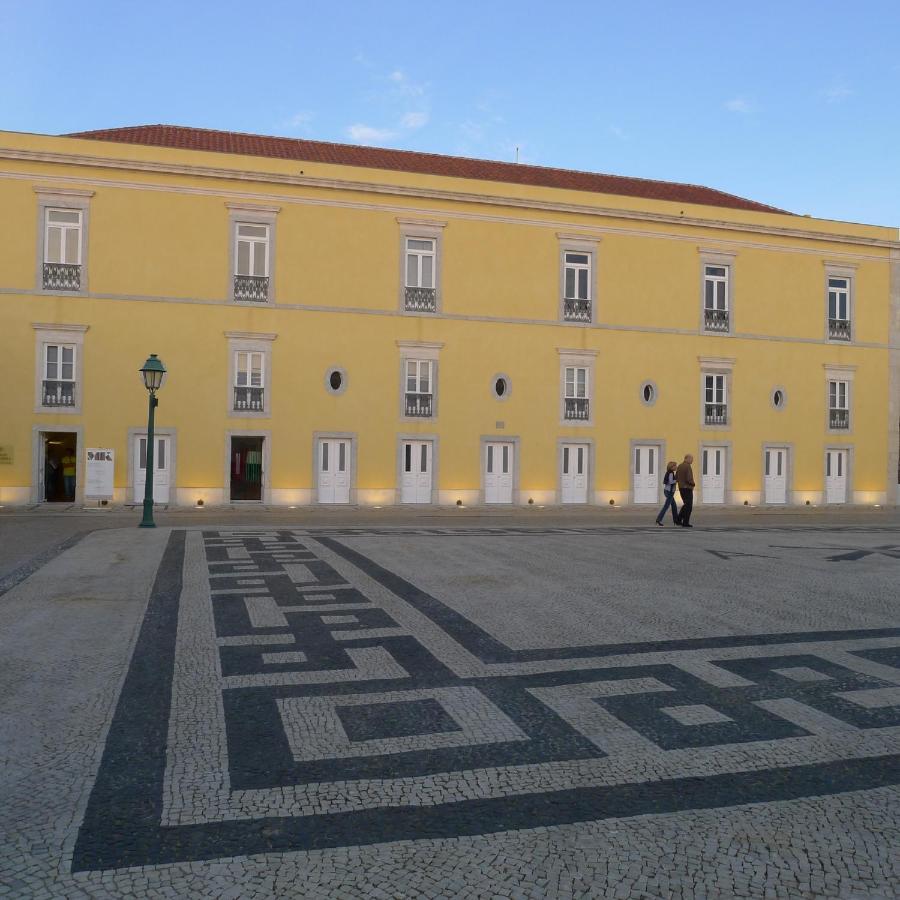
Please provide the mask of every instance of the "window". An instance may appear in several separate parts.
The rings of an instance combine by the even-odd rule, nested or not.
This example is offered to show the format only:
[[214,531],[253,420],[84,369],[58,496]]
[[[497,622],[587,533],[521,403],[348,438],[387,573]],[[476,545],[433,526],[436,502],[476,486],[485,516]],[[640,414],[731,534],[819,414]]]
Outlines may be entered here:
[[71,209],[47,208],[45,212],[45,219],[43,273],[43,289],[48,290],[66,290],[77,291],[81,289],[82,229],[82,211]]
[[828,319],[828,339],[850,341],[851,339],[850,298],[851,288],[851,279],[847,277],[828,277],[827,284]]
[[76,375],[75,363],[76,357],[76,346],[72,344],[61,344],[49,343],[44,345],[44,354],[42,388],[42,405],[46,407],[75,407]]
[[432,360],[406,359],[405,364],[405,415],[409,417],[425,418],[433,416],[433,407]]
[[701,265],[700,296],[700,331],[717,334],[730,334],[733,330],[734,324],[733,303],[734,291],[735,253],[718,248],[708,248],[698,247]]
[[704,374],[704,422],[708,425],[728,425],[727,388],[727,376],[723,374]]
[[491,392],[495,399],[504,400],[508,398],[511,392],[511,383],[509,377],[503,374],[499,374],[494,376],[491,383]]
[[235,245],[234,300],[267,302],[269,294],[269,225],[265,224],[237,223]]
[[707,331],[724,332],[729,332],[728,286],[729,276],[729,267],[724,265],[704,265],[704,327]]
[[280,207],[238,203],[225,203],[230,211],[231,255],[231,299],[238,302],[259,303],[273,302],[275,249],[275,220]]
[[842,380],[828,380],[829,428],[835,430],[847,430],[850,426],[849,397],[849,382]]
[[640,388],[640,401],[646,406],[651,406],[655,404],[657,397],[657,389],[655,383],[651,381],[644,381]]
[[564,419],[569,420],[586,420],[590,419],[588,367],[572,366],[566,366],[565,371],[565,385],[564,392],[565,402]]
[[228,339],[229,379],[227,384],[228,392],[228,414],[232,416],[258,418],[269,417],[271,408],[272,362],[272,343],[277,337],[276,333],[240,332],[224,332]]
[[590,400],[593,393],[594,361],[597,352],[581,349],[569,349],[557,348],[560,358],[559,381],[559,409],[560,425],[593,425],[593,405]]
[[557,234],[560,241],[560,316],[562,321],[586,324],[593,323],[595,314],[594,304],[597,250],[599,239],[580,234]]
[[95,192],[87,190],[34,186],[38,199],[38,209],[37,286],[39,290],[53,292],[86,292],[87,286],[88,229],[90,199]]
[[436,239],[416,237],[406,237],[405,242],[405,308],[410,311],[431,312],[436,311]]
[[55,413],[78,414],[82,413],[83,393],[84,334],[88,331],[88,326],[72,324],[57,324],[31,323],[35,332],[34,367],[35,392],[34,410],[37,414],[51,411]]
[[771,401],[773,408],[779,410],[783,409],[786,403],[786,394],[783,388],[777,388],[772,392]]
[[234,410],[239,411],[249,411],[260,412],[264,410],[264,354],[259,351],[237,351],[235,357]]
[[347,376],[345,370],[341,368],[336,367],[328,370],[326,374],[325,385],[327,390],[333,394],[338,395],[344,392],[347,386]]

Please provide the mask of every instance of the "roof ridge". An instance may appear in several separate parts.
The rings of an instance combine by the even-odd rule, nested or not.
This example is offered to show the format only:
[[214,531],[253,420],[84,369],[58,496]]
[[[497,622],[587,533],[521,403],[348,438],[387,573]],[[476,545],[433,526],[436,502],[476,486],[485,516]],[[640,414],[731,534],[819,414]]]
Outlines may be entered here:
[[[425,159],[452,164],[460,162],[495,167],[494,178],[484,174],[460,174],[436,171],[431,174],[453,177],[470,177],[527,184],[531,183],[502,177],[503,172],[510,176],[515,172],[545,173],[559,177],[574,176],[583,179],[609,180],[605,192],[599,185],[591,189],[599,193],[608,193],[705,205],[715,205],[792,215],[787,211],[717,188],[694,183],[615,174],[576,169],[445,154],[435,152],[327,141],[299,137],[272,135],[163,123],[154,123],[68,133],[60,136],[65,137],[115,141],[116,135],[133,137],[149,130],[167,131],[183,137],[204,135],[260,141],[281,142],[301,148],[332,148],[354,154],[369,153],[384,162],[398,156],[421,162]],[[663,188],[680,188],[707,194],[707,200],[697,198],[655,197],[647,190],[657,186]],[[258,153],[249,148],[226,150],[218,148],[185,146],[180,148],[278,157],[276,153]],[[367,167],[365,162],[332,159],[327,162]],[[616,185],[623,189],[630,186],[644,185],[645,192],[615,190]],[[157,140],[134,141],[156,146],[167,146]],[[719,204],[710,201],[714,196],[732,202]],[[591,188],[567,185],[572,189],[587,190]],[[549,183],[548,187],[561,187]],[[382,168],[374,163],[373,168]]]

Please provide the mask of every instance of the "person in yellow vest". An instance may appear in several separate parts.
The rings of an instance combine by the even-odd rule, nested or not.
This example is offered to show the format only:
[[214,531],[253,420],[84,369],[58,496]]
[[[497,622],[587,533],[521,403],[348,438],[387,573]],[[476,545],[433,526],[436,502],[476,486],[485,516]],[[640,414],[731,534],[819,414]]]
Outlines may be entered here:
[[75,500],[76,458],[74,452],[71,448],[66,448],[62,461],[62,466],[66,500]]

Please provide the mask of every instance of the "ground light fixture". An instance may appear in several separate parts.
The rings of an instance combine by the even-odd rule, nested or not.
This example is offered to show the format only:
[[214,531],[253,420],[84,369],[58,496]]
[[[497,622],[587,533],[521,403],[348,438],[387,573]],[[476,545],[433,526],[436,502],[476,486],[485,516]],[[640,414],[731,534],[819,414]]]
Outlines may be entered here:
[[162,385],[167,371],[162,362],[156,354],[151,354],[139,371],[149,396],[148,414],[145,490],[143,504],[143,517],[138,527],[151,528],[155,527],[153,516],[153,476],[154,454],[154,424],[155,410],[158,405],[156,393]]

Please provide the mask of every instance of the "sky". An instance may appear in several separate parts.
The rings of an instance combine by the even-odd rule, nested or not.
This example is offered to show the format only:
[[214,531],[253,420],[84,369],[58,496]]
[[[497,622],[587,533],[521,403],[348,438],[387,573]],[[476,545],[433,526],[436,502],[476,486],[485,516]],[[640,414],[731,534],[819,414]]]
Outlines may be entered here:
[[800,214],[900,227],[900,3],[895,0],[743,2],[509,2],[498,0],[403,3],[394,0],[325,2],[118,0],[0,0],[0,130],[53,134],[135,124],[164,123],[438,152],[566,168],[708,185]]

